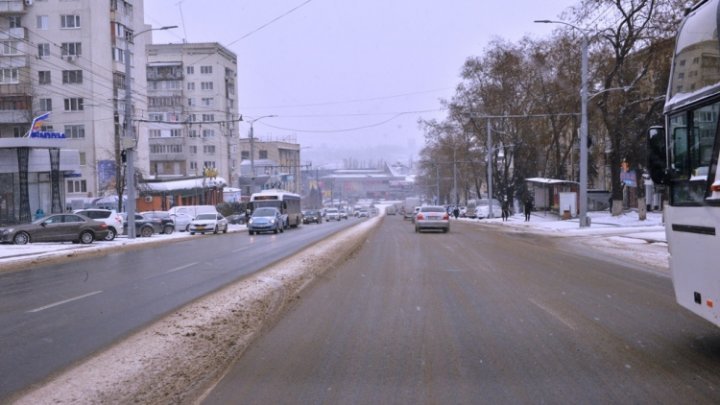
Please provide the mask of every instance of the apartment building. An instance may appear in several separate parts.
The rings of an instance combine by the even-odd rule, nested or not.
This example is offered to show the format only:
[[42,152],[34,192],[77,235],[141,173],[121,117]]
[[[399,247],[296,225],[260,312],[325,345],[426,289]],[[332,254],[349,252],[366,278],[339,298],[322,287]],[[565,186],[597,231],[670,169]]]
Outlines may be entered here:
[[178,44],[153,44],[147,46],[147,67],[148,105],[147,124],[149,140],[149,157],[150,175],[158,179],[211,175],[222,178],[229,184],[237,183],[238,123],[240,117],[238,112],[236,83],[237,77],[237,58],[235,54],[217,43],[182,43]]
[[[125,57],[130,57],[133,91],[133,118],[146,111],[145,44],[152,39],[143,20],[143,0],[1,0],[0,6],[0,138],[22,137],[28,132],[32,118],[49,112],[49,118],[43,122],[41,130],[65,134],[65,148],[79,150],[80,170],[63,183],[66,199],[96,197],[116,194],[117,179],[122,176],[121,147],[120,138],[125,128],[124,109]],[[132,124],[133,133],[139,136],[137,167],[141,175],[148,173],[147,139],[145,127]]]
[[[239,147],[241,160],[239,185],[245,195],[263,188],[278,188],[298,193],[302,192],[301,185],[301,168],[305,167],[301,163],[300,152],[301,148],[293,136],[280,139],[260,138],[254,137],[252,145],[249,138],[240,138]],[[251,159],[251,149],[255,153]]]

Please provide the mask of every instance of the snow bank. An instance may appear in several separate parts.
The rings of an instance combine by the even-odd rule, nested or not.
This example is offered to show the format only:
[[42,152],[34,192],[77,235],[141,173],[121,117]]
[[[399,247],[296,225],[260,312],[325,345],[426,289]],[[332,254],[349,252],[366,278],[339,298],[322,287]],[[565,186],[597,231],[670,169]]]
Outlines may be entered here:
[[325,271],[337,266],[359,248],[371,231],[379,224],[381,217],[376,217],[332,236],[269,268],[188,305],[88,360],[75,366],[16,399],[17,404],[55,404],[62,403],[85,404],[110,403],[172,403],[193,401],[220,379],[227,368],[262,330],[276,321],[285,309],[299,298],[300,291]]

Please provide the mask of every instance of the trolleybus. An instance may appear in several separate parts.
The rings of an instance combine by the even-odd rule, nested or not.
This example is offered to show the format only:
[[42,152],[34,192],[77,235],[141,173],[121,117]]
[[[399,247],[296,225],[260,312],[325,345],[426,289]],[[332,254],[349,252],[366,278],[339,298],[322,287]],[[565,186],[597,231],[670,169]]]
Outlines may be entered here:
[[301,205],[301,196],[284,190],[276,189],[267,189],[260,192],[251,194],[249,208],[250,212],[259,207],[274,207],[279,209],[283,218],[285,228],[292,227],[296,227],[302,222]]
[[664,209],[666,231],[670,255],[670,266],[677,303],[720,327],[720,237],[717,232],[720,221],[720,176],[718,172],[718,160],[720,153],[720,134],[718,125],[720,113],[720,43],[718,36],[720,17],[720,0],[708,0],[700,3],[691,9],[684,19],[677,34],[664,113],[664,128],[650,128],[648,140],[648,164],[653,182],[666,185],[669,200]]

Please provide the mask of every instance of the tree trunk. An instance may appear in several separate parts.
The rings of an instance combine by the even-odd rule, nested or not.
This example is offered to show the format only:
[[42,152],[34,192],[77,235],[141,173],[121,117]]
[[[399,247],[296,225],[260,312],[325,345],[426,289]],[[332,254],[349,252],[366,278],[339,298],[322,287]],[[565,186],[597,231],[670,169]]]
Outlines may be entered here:
[[647,219],[647,209],[645,199],[645,197],[638,197],[637,201],[638,205],[638,214],[639,220],[643,221]]

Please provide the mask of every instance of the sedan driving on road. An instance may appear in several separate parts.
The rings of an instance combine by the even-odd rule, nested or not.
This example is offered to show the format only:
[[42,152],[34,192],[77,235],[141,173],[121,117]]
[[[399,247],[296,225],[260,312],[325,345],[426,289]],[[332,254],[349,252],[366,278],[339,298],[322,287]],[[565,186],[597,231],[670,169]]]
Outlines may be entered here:
[[267,232],[272,232],[276,234],[284,231],[282,215],[278,209],[273,207],[260,207],[255,210],[249,220],[247,224],[249,235],[253,235],[254,233]]
[[0,229],[0,238],[2,242],[18,244],[22,244],[42,242],[64,242],[68,241],[76,243],[89,244],[96,240],[103,240],[108,234],[108,225],[103,222],[97,221],[79,214],[53,214],[34,221],[31,223],[12,226]]
[[188,230],[192,236],[197,232],[203,234],[207,232],[213,232],[215,235],[219,232],[227,233],[228,227],[228,221],[224,216],[218,213],[201,213],[196,216],[195,219],[190,222]]
[[414,218],[415,228],[415,232],[420,232],[424,230],[431,229],[440,230],[445,233],[450,230],[449,215],[443,206],[421,206]]

